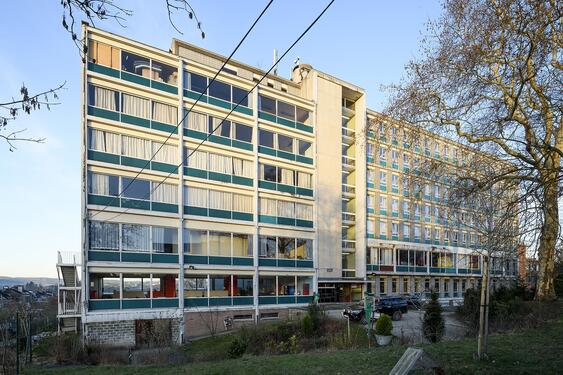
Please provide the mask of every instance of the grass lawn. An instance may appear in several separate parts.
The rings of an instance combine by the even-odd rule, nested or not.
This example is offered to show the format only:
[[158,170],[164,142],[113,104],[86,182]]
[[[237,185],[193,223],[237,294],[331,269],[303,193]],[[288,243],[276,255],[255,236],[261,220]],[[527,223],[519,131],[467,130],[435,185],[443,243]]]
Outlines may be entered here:
[[[143,367],[125,366],[66,367],[49,369],[34,368],[25,370],[24,374],[146,374],[157,374],[161,375],[190,373],[199,374],[357,374],[387,374],[402,354],[406,348],[397,346],[383,348],[335,351],[272,356],[246,356],[240,359],[232,360],[216,358],[214,362],[201,362],[178,366]],[[468,339],[421,346],[439,363],[443,366],[448,374],[533,374],[542,375],[563,373],[563,316],[558,321],[552,322],[541,328],[514,334],[492,335],[489,342],[490,361],[478,362],[473,360],[472,355],[476,348],[476,340]],[[228,336],[199,341],[186,350],[194,356],[198,353],[223,353],[229,342]]]

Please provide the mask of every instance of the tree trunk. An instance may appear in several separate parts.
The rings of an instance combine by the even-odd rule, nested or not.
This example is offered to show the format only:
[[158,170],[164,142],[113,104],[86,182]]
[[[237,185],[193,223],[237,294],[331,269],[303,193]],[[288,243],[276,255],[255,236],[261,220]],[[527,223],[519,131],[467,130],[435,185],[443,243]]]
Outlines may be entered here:
[[543,202],[543,224],[541,229],[540,240],[538,251],[539,268],[535,300],[540,301],[551,301],[556,299],[554,286],[555,272],[555,251],[559,230],[558,191],[557,172],[553,172],[548,174],[544,181]]

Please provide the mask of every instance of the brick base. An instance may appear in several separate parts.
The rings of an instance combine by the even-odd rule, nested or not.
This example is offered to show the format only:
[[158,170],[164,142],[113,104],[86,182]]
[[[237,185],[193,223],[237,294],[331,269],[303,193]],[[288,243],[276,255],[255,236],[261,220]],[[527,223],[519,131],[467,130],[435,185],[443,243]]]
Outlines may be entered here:
[[[103,345],[121,347],[132,347],[136,345],[136,334],[135,330],[136,324],[136,320],[127,320],[123,321],[119,321],[101,322],[89,323],[85,325],[84,336],[85,343],[88,345]],[[180,344],[180,339],[179,335],[180,329],[180,319],[170,319],[171,323],[171,342],[175,344]]]

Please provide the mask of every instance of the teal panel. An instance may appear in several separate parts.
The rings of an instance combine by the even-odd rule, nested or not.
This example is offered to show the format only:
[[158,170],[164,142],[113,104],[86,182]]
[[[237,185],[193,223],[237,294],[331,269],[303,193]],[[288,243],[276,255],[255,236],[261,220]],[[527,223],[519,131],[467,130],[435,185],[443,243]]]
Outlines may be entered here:
[[253,302],[253,297],[241,296],[237,296],[233,297],[233,305],[237,306],[244,305],[253,305],[254,301]]
[[116,299],[108,299],[92,300],[93,299],[89,300],[89,310],[93,311],[98,310],[109,310],[120,309],[120,300]]
[[231,146],[231,141],[229,138],[221,137],[223,136],[210,135],[209,137],[209,141],[215,143],[224,145],[229,146]]
[[179,259],[178,254],[158,253],[156,254],[152,254],[152,261],[155,263],[179,263]]
[[283,125],[287,127],[294,128],[295,128],[295,122],[292,121],[284,118],[278,117],[277,118],[277,123]]
[[258,146],[258,152],[264,154],[266,154],[272,156],[276,156],[276,152],[275,150],[268,147],[262,146]]
[[311,296],[297,296],[297,303],[310,303],[312,301],[313,297]]
[[309,157],[298,155],[296,155],[296,161],[299,162],[312,165],[313,163],[313,159]]
[[313,223],[312,221],[297,219],[296,222],[296,226],[309,228],[313,228]]
[[187,177],[188,176],[207,179],[207,171],[188,167],[188,168],[185,169],[186,173]]
[[232,219],[236,220],[253,221],[253,214],[248,213],[244,213],[232,211]]
[[259,179],[258,186],[260,188],[272,190],[276,190],[276,183],[268,181],[260,180]]
[[167,203],[156,202],[152,202],[152,210],[155,211],[165,212],[172,213],[178,213],[178,205]]
[[153,80],[152,79],[151,84],[152,88],[163,91],[173,94],[177,95],[178,94],[178,90],[176,86],[173,86],[169,84]]
[[296,187],[296,193],[300,195],[306,196],[313,197],[313,190],[311,189],[306,188]]
[[122,113],[121,116],[121,120],[122,122],[130,124],[147,128],[150,128],[150,120],[137,117]]
[[454,268],[445,268],[444,271],[445,273],[450,274],[454,274],[456,273],[456,269]]
[[122,302],[122,309],[131,309],[150,308],[151,306],[151,300],[147,298],[138,298],[136,299],[123,299]]
[[113,261],[117,262],[120,261],[120,255],[118,251],[94,251],[90,250],[88,253],[88,260],[91,261]]
[[296,125],[296,129],[304,131],[309,133],[313,133],[314,131],[313,127],[299,123],[297,121]]
[[273,122],[276,122],[276,116],[273,115],[265,112],[259,111],[258,113],[258,117],[261,119]]
[[209,216],[212,217],[230,219],[231,217],[231,211],[221,210],[213,209],[209,209]]
[[121,201],[121,207],[124,208],[141,209],[146,210],[150,210],[150,201],[132,199],[122,198]]
[[207,256],[199,255],[184,255],[184,263],[187,264],[208,264],[208,258]]
[[128,81],[149,87],[150,87],[150,80],[144,77],[126,72],[122,71],[121,74],[121,78],[127,81]]
[[259,222],[273,224],[277,224],[277,220],[276,217],[272,216],[264,215],[259,215],[258,220]]
[[277,263],[276,259],[272,258],[259,258],[259,266],[274,267],[278,266],[277,265]]
[[140,253],[122,251],[122,261],[125,262],[143,262],[150,263],[150,253]]
[[375,234],[371,233],[368,233],[367,236],[369,238],[375,238]]
[[103,118],[116,121],[119,121],[120,117],[120,113],[100,108],[89,106],[88,107],[88,114],[94,116]]
[[112,154],[98,151],[94,150],[88,150],[88,159],[103,162],[117,164],[119,165],[120,161],[120,159],[119,155]]
[[197,207],[189,206],[184,206],[185,214],[189,215],[208,216],[208,213],[206,208]]
[[253,144],[233,139],[232,142],[232,147],[234,147],[250,151],[254,150],[253,149]]
[[236,107],[235,106],[234,111],[237,112],[241,113],[251,116],[253,115],[253,110],[247,107],[245,107],[240,105]]
[[177,134],[179,128],[175,125],[166,124],[155,121],[152,121],[151,124],[152,129],[162,131],[169,134],[171,133],[173,134]]
[[385,240],[387,239],[387,236],[385,235],[381,235],[380,233],[380,237],[379,235],[380,239]]
[[201,140],[202,140],[206,139],[207,135],[205,133],[190,129],[184,129],[184,135],[188,137],[195,138]]
[[276,304],[276,297],[274,296],[259,296],[259,304],[261,305],[272,304]]
[[97,63],[89,62],[88,65],[88,69],[94,72],[110,76],[117,78],[120,78],[120,71],[112,68],[96,64]]
[[415,267],[415,272],[424,273],[428,272],[427,271],[427,267]]
[[176,174],[178,170],[178,166],[165,163],[164,163],[152,161],[151,164],[151,169],[154,170],[170,173]]
[[99,205],[106,205],[110,206],[119,207],[119,198],[107,196],[102,196],[98,195],[88,194],[88,204]]
[[293,161],[295,160],[295,155],[291,153],[283,151],[278,150],[277,153],[277,155],[278,157]]
[[[191,99],[198,100],[198,99],[203,102],[207,102],[207,96],[200,93],[195,92],[186,90],[184,90],[184,96],[186,96]],[[201,99],[199,99],[200,97],[201,95]]]
[[277,222],[278,224],[283,225],[288,225],[295,226],[295,219],[292,218],[278,217]]
[[232,263],[233,265],[242,266],[253,266],[253,258],[243,257],[233,257],[232,259]]
[[290,259],[278,259],[278,267],[294,267],[296,266],[295,261],[296,260]]
[[220,99],[209,96],[208,99],[208,103],[225,109],[231,110],[231,103]]
[[236,176],[232,176],[232,183],[246,186],[253,186],[253,179],[251,178]]
[[209,264],[222,265],[231,265],[231,257],[219,256],[209,256]]
[[122,156],[121,159],[121,164],[127,166],[142,168],[146,167],[148,163],[148,161],[141,159],[124,156]]
[[396,266],[396,271],[399,272],[409,272],[409,267],[407,266]]
[[294,304],[296,299],[296,297],[294,296],[278,296],[278,304]]
[[433,273],[440,273],[440,268],[436,267],[430,267],[430,272]]
[[152,307],[155,308],[177,308],[179,303],[179,302],[178,298],[153,298],[152,301]]
[[313,268],[314,266],[313,261],[311,260],[297,260],[296,264],[298,268]]
[[208,305],[208,298],[204,297],[194,297],[190,298],[185,298],[184,301],[184,305],[189,308],[192,307],[207,307]]
[[295,194],[295,187],[293,186],[282,184],[278,184],[277,186],[277,190],[281,192],[287,192],[285,193]]
[[471,272],[468,269],[460,268],[458,270],[459,275],[460,274],[468,274]]
[[214,172],[209,171],[208,175],[210,180],[213,180],[227,183],[231,183],[231,177],[230,175]]
[[210,297],[209,300],[209,306],[228,306],[232,305],[232,298],[230,297]]
[[394,235],[392,235],[391,237],[391,241],[392,240],[398,241],[398,236]]

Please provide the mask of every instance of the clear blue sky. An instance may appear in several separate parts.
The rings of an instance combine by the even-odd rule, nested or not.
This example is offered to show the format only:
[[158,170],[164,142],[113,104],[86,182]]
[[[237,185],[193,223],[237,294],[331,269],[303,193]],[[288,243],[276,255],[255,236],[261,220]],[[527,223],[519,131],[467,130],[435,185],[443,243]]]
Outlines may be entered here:
[[[56,250],[80,251],[80,59],[76,49],[61,25],[62,10],[59,1],[12,0],[3,2],[0,29],[0,103],[18,93],[23,81],[31,91],[42,90],[66,81],[66,90],[60,94],[61,104],[51,109],[22,116],[10,125],[14,129],[27,128],[27,136],[47,137],[46,144],[20,144],[15,152],[9,152],[6,144],[0,144],[0,276],[56,276]],[[426,21],[439,15],[441,8],[438,1],[360,1],[336,0],[332,7],[279,67],[278,74],[289,77],[291,63],[298,55],[302,62],[364,88],[368,93],[368,106],[380,110],[386,100],[386,93],[381,91],[381,85],[396,82],[402,77],[405,63],[417,54],[420,35]],[[97,27],[167,50],[173,36],[227,56],[268,1],[227,1],[191,0],[207,34],[204,40],[199,37],[193,23],[183,18],[176,18],[184,35],[178,35],[168,23],[164,0],[143,1],[113,0],[134,12],[124,28],[110,21],[98,22]],[[328,1],[276,0],[234,59],[265,69],[271,66],[273,47],[282,53],[315,17]]]

